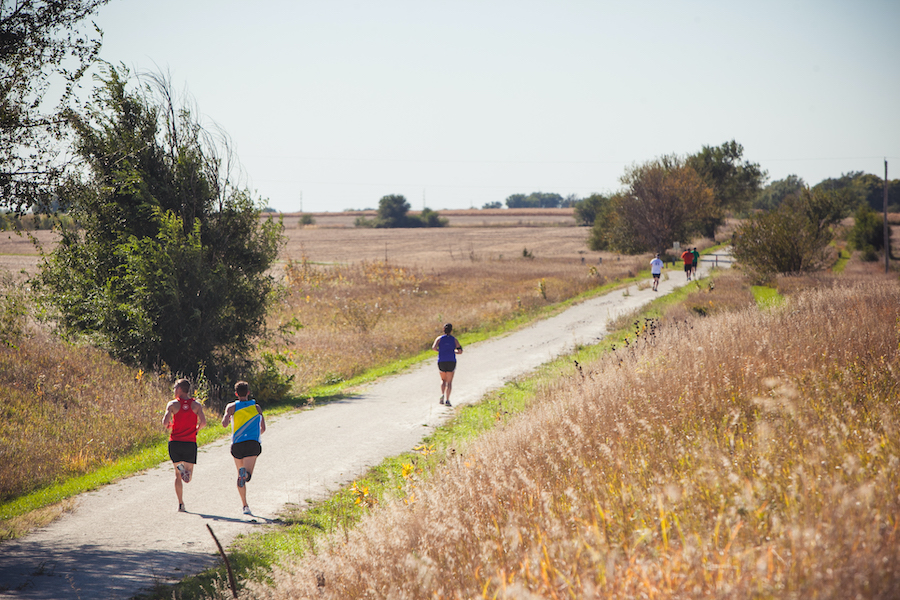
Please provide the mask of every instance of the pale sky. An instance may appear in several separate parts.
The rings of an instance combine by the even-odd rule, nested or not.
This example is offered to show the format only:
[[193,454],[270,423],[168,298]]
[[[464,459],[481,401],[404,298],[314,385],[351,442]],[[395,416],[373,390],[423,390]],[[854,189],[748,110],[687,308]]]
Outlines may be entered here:
[[687,154],[734,139],[744,146],[744,159],[759,163],[773,181],[794,173],[810,184],[854,170],[883,175],[886,158],[891,179],[900,178],[900,4],[897,0],[617,1],[524,0],[382,1],[304,0],[111,0],[94,18],[105,34],[101,58],[137,70],[169,70],[176,88],[188,90],[204,116],[228,132],[247,177],[246,185],[276,210],[313,212],[376,207],[384,194],[403,194],[414,208],[474,208],[516,193],[539,191],[579,195],[616,191],[626,167],[667,154]]

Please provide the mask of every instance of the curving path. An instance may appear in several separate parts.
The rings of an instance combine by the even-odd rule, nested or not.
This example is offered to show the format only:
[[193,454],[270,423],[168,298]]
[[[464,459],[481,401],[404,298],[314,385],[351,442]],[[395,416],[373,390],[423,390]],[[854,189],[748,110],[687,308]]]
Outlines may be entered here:
[[[254,516],[243,516],[235,484],[236,475],[227,439],[201,448],[193,481],[185,486],[186,513],[178,513],[173,487],[173,470],[168,463],[77,498],[75,511],[19,540],[4,543],[0,552],[0,598],[47,599],[126,599],[158,583],[172,583],[215,564],[218,553],[206,527],[208,523],[225,547],[240,534],[250,532],[274,520],[284,505],[322,498],[388,457],[411,449],[452,415],[452,410],[439,405],[439,378],[433,360],[370,385],[357,396],[266,421],[269,429],[262,437],[263,451],[248,490],[248,500]],[[664,271],[670,279],[661,281],[658,293],[632,285],[625,296],[622,289],[577,305],[560,314],[504,336],[467,347],[461,356],[451,399],[455,405],[477,402],[485,393],[582,344],[592,344],[607,334],[607,322],[685,284],[685,276],[677,266]],[[707,256],[703,259],[701,274],[712,265]]]

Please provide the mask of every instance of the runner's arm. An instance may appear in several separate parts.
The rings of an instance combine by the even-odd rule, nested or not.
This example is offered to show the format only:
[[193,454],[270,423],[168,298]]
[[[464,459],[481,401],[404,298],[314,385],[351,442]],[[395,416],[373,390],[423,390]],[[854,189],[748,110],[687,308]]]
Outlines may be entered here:
[[197,406],[195,411],[198,417],[198,421],[197,430],[201,429],[207,425],[207,420],[201,403],[195,401]]
[[227,427],[231,421],[231,417],[234,411],[234,403],[230,403],[226,408],[224,415],[223,415],[221,423],[223,427]]
[[165,414],[162,420],[162,425],[167,428],[172,419],[173,415],[172,410],[173,402],[167,403]]

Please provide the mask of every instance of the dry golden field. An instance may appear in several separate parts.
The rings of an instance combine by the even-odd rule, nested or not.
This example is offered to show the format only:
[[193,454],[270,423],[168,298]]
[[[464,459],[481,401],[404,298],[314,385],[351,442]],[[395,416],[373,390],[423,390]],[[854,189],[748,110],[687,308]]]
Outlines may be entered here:
[[354,376],[373,366],[413,355],[428,348],[444,322],[452,322],[456,331],[463,335],[469,331],[494,327],[511,318],[534,314],[544,306],[565,300],[609,282],[633,276],[649,261],[648,257],[618,257],[608,253],[598,254],[586,250],[586,228],[554,227],[455,227],[428,229],[287,228],[288,241],[281,257],[286,291],[270,316],[270,328],[282,334],[271,338],[264,350],[283,358],[279,368],[294,377],[298,394],[319,383],[338,381]]

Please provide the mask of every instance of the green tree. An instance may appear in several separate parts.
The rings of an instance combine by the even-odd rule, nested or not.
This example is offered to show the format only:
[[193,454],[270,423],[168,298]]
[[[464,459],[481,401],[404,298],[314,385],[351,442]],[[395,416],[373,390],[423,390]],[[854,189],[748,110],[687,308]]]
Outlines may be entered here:
[[686,163],[698,173],[707,186],[712,189],[717,210],[709,212],[701,219],[700,224],[703,235],[712,238],[724,219],[726,210],[742,211],[750,207],[766,178],[766,174],[757,163],[751,163],[742,159],[744,147],[732,139],[718,147],[704,146],[700,152],[687,158]]
[[805,189],[797,196],[788,196],[778,208],[752,217],[749,221],[736,230],[733,241],[733,256],[759,282],[766,281],[776,274],[791,274],[817,270],[824,266],[832,252],[829,245],[833,238],[833,226],[846,216],[847,208],[844,200],[837,194]]
[[495,202],[491,202],[485,203],[482,207],[482,209],[499,209],[503,207],[502,203],[498,201],[493,201]]
[[529,195],[519,194],[512,194],[506,200],[506,204],[508,208],[555,208],[560,206],[564,201],[563,197],[556,193],[533,192]]
[[[842,174],[840,178],[827,178],[813,188],[825,192],[841,192],[853,206],[863,202],[867,203],[870,207],[877,211],[882,211],[884,203],[884,180],[878,176],[859,171]],[[900,180],[890,180],[888,184],[888,201],[889,207],[896,207],[900,202]]]
[[103,81],[83,114],[72,112],[67,116],[75,134],[77,151],[89,176],[69,181],[64,193],[80,230],[63,231],[59,245],[45,258],[36,284],[45,302],[55,310],[63,332],[88,335],[118,358],[150,369],[166,366],[176,373],[195,374],[203,364],[212,380],[224,378],[229,367],[244,366],[254,337],[262,333],[268,300],[275,285],[269,272],[282,241],[282,221],[260,219],[260,208],[247,191],[230,186],[226,158],[213,137],[196,123],[193,110],[177,104],[166,80],[158,76],[142,77],[143,90],[131,92],[126,85],[127,71],[107,67]]
[[[22,212],[35,204],[49,204],[53,199],[53,189],[64,171],[64,163],[55,140],[59,137],[61,120],[58,113],[69,104],[76,85],[99,51],[102,34],[94,25],[95,38],[83,30],[83,21],[109,0],[18,0],[14,2],[0,1],[0,207]],[[56,81],[63,83],[56,109],[48,112],[46,106],[53,101],[47,96]]]
[[588,197],[579,201],[574,204],[574,216],[577,224],[584,226],[593,226],[597,215],[609,202],[609,196],[601,194],[593,194]]
[[622,201],[618,203],[618,211],[635,237],[631,245],[631,252],[657,251],[662,252],[676,241],[686,241],[702,232],[703,224],[718,218],[720,213],[712,192],[695,170],[678,157],[670,155],[626,170],[621,181],[627,188]]
[[379,204],[376,227],[389,228],[412,227],[421,226],[421,223],[416,223],[409,217],[408,213],[411,207],[409,203],[403,195],[387,195],[380,199]]
[[439,213],[429,208],[424,208],[418,217],[425,227],[445,227],[448,223],[448,219],[440,217]]
[[789,196],[798,195],[806,186],[802,178],[792,174],[783,179],[774,181],[769,184],[758,193],[752,205],[753,208],[765,210],[771,210],[776,208]]
[[417,216],[409,215],[410,205],[403,195],[388,195],[380,198],[377,216],[373,219],[367,219],[361,215],[355,221],[355,227],[394,228],[441,227],[446,225],[448,220],[440,217],[439,213],[430,209],[426,208]]
[[624,204],[631,200],[624,194],[617,194],[610,197],[596,195],[597,206],[591,231],[588,240],[588,247],[592,250],[598,251],[609,250],[622,252],[628,254],[636,254],[646,250],[632,224],[625,216]]
[[862,203],[854,214],[854,225],[848,234],[848,242],[851,247],[861,252],[864,260],[871,261],[877,259],[876,252],[884,248],[884,219],[866,203]]
[[513,194],[506,198],[505,202],[508,208],[531,208],[535,207],[535,203],[529,203],[528,197],[524,194]]

